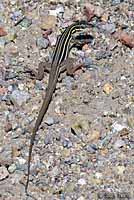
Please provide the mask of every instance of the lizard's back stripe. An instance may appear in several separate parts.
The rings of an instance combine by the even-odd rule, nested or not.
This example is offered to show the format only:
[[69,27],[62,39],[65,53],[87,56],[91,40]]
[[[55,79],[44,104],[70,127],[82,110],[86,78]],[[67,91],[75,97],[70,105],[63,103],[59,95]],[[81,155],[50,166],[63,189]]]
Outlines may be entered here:
[[[53,73],[51,74],[50,72],[50,78],[49,80],[51,85],[53,81],[54,80],[52,80],[55,73],[55,76],[59,76],[59,73],[60,65],[63,61],[67,59],[69,53],[70,47],[70,43],[72,38],[72,34],[74,34],[76,32],[81,30],[82,29],[83,29],[88,26],[88,23],[85,21],[78,21],[68,27],[66,29],[62,34],[58,40],[56,44],[56,46],[52,61],[52,65],[51,68],[53,69]],[[58,67],[55,67],[56,66]],[[48,85],[49,87],[49,84]]]
[[70,43],[71,37],[72,39],[72,34],[76,33],[75,32],[80,30],[88,26],[88,23],[85,21],[78,21],[68,27],[64,31],[58,40],[56,44],[56,46],[52,61],[52,65],[55,64],[60,65],[62,61],[66,59],[68,54],[69,53],[64,54],[65,51],[68,50],[69,50]]

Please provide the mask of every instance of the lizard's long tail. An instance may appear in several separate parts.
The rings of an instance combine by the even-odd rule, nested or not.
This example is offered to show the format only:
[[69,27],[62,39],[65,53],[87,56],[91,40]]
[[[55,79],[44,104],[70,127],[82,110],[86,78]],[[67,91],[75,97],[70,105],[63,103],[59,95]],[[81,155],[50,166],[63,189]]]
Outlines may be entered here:
[[55,76],[55,81],[54,79],[52,86],[51,84],[50,88],[48,84],[48,88],[50,89],[47,89],[44,101],[43,102],[43,103],[38,116],[34,127],[33,130],[30,141],[29,153],[28,160],[28,166],[27,177],[27,181],[25,187],[25,191],[27,195],[28,193],[29,177],[30,175],[30,166],[32,154],[32,151],[36,135],[37,131],[38,131],[39,127],[40,126],[45,114],[46,114],[47,110],[52,98],[53,93],[56,87],[56,84],[58,77],[56,78]]

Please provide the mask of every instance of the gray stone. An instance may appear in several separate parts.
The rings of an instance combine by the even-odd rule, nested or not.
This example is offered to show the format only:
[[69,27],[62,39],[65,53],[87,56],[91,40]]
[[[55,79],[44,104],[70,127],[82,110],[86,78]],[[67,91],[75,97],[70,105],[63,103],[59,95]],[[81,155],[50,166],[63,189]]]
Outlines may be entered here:
[[8,177],[9,175],[9,173],[6,167],[5,166],[1,166],[0,169],[0,181],[1,181]]
[[32,20],[25,17],[24,17],[22,21],[19,23],[22,27],[26,29],[32,24]]
[[122,147],[126,144],[125,143],[123,140],[119,139],[114,143],[114,148],[117,149]]
[[49,126],[53,125],[55,122],[54,118],[50,117],[48,117],[45,119],[45,123]]
[[38,38],[36,42],[38,47],[41,49],[46,49],[48,47],[49,43],[50,42],[46,39],[42,37],[41,37],[39,38]]
[[14,90],[10,96],[10,100],[14,103],[15,103],[20,106],[24,103],[25,103],[29,100],[30,96],[29,93],[25,92],[26,91]]
[[89,144],[91,145],[87,145],[86,148],[87,151],[92,154],[96,153],[97,147],[95,144]]

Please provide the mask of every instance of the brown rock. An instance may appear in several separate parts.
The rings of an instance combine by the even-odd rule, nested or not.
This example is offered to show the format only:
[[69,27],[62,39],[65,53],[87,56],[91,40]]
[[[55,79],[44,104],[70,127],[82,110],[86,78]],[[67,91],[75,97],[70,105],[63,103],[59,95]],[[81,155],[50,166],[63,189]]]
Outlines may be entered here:
[[18,47],[13,44],[14,43],[10,43],[6,45],[5,48],[5,52],[9,54],[9,55],[16,56],[17,56],[19,52],[18,51]]
[[12,130],[12,124],[10,122],[6,122],[5,128],[5,132],[8,132]]
[[88,134],[88,140],[87,138],[88,142],[97,142],[99,140],[100,136],[100,132],[96,130],[93,130],[92,132]]
[[108,21],[109,15],[107,14],[103,14],[101,17],[101,21],[106,22]]
[[104,11],[101,7],[97,6],[95,6],[95,15],[99,18],[103,15]]
[[19,156],[20,156],[21,153],[20,150],[18,150],[17,146],[13,146],[12,149],[12,157],[15,158]]
[[86,16],[88,21],[90,21],[95,15],[94,10],[95,12],[95,8],[92,4],[88,3],[89,4],[85,5],[84,12]]
[[7,93],[7,87],[6,89],[3,85],[3,87],[0,87],[0,95],[3,95]]
[[104,148],[100,150],[100,152],[102,156],[106,156],[108,153],[108,149],[106,148]]
[[47,15],[49,16],[43,16],[43,18],[41,20],[41,24],[40,25],[41,29],[45,30],[55,28],[56,22],[57,22],[56,17],[52,15]]
[[121,31],[116,32],[114,35],[113,33],[114,38],[115,38],[121,42],[125,45],[131,48],[133,48],[134,46],[134,35],[130,34],[132,33],[129,34],[125,32]]
[[109,95],[112,91],[113,89],[112,85],[108,83],[106,83],[103,88],[103,90],[105,93]]
[[7,33],[2,26],[1,28],[0,26],[0,37],[8,35],[7,34]]
[[119,133],[119,135],[122,137],[130,135],[129,134],[129,130],[127,128],[123,128]]

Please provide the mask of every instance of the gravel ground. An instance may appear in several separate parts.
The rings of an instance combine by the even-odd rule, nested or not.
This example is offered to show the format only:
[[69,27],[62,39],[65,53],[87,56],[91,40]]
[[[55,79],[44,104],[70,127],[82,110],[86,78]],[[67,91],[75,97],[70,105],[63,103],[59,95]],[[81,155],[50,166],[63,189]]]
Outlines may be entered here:
[[[134,200],[134,83],[134,7],[133,0],[88,1],[84,0],[70,1],[65,0],[61,2],[53,0],[40,1],[34,0],[0,0],[0,98],[1,102],[0,113],[0,200],[30,200],[34,199],[41,200],[107,200],[111,199],[118,200]],[[83,67],[75,72],[73,77],[68,76],[64,72],[61,76],[51,103],[38,132],[35,143],[32,156],[29,190],[31,196],[26,197],[24,187],[26,182],[28,151],[31,132],[44,96],[47,85],[49,74],[45,73],[43,80],[37,80],[33,73],[38,69],[39,62],[49,61],[51,62],[53,49],[55,45],[57,37],[63,30],[76,19],[85,19],[94,25],[87,30],[91,37],[87,39],[87,43],[80,49],[72,49],[70,56],[77,59],[81,59],[83,63]]]

